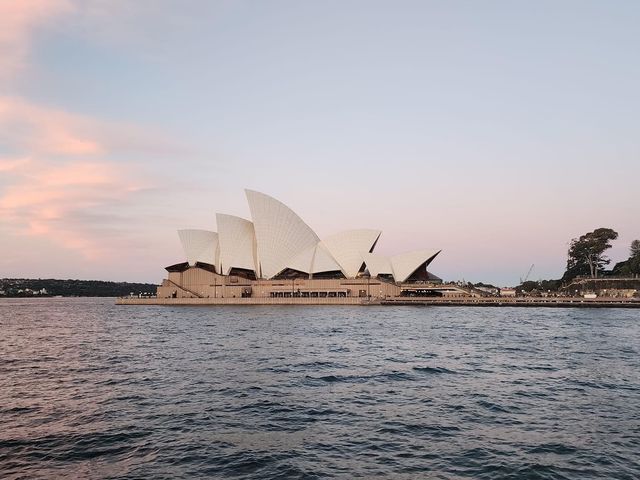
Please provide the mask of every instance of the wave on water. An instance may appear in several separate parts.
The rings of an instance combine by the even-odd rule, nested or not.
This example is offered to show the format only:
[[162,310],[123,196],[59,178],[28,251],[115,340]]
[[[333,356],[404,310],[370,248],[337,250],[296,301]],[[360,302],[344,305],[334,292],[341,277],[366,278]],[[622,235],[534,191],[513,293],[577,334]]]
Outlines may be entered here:
[[414,371],[427,374],[455,374],[456,372],[452,370],[442,367],[417,366],[413,367]]
[[554,479],[640,479],[638,414],[640,407],[639,311],[558,309],[557,314],[533,309],[339,307],[289,308],[268,307],[242,308],[116,307],[111,299],[86,300],[60,299],[49,302],[3,302],[0,318],[0,479],[109,478],[113,479],[170,478],[319,479],[329,478]]

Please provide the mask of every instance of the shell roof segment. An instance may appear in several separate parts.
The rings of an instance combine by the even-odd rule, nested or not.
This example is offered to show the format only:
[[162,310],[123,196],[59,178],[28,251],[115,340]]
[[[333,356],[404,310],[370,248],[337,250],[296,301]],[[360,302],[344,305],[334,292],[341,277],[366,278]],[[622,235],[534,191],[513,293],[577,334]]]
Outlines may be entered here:
[[393,270],[394,280],[397,282],[404,282],[423,264],[428,265],[442,250],[420,250],[408,252],[393,256],[390,259]]
[[281,202],[267,195],[251,190],[245,190],[254,225],[257,247],[257,254],[260,270],[260,276],[268,279],[273,277],[286,268],[290,262],[306,250],[313,247],[319,242],[319,238],[311,228],[294,212]]
[[326,238],[321,243],[338,263],[345,277],[350,278],[356,277],[363,263],[362,252],[371,252],[381,234],[381,231],[370,229],[355,229],[341,232]]
[[375,277],[381,274],[393,275],[393,270],[390,259],[389,257],[373,253],[363,252],[362,256],[371,276]]
[[219,262],[221,274],[228,275],[232,268],[239,268],[254,271],[256,270],[255,253],[255,235],[253,223],[243,218],[231,215],[216,213],[216,220],[218,228],[219,242]]
[[217,233],[212,231],[197,229],[183,229],[177,231],[186,257],[189,265],[193,266],[198,262],[210,264],[217,267],[218,237]]
[[313,246],[306,249],[301,252],[291,260],[290,260],[286,267],[295,270],[306,273],[311,273],[313,268],[313,262],[317,245],[317,244]]
[[317,273],[337,271],[341,270],[340,266],[323,245],[322,243],[319,243],[316,248],[315,253],[313,264],[312,273]]

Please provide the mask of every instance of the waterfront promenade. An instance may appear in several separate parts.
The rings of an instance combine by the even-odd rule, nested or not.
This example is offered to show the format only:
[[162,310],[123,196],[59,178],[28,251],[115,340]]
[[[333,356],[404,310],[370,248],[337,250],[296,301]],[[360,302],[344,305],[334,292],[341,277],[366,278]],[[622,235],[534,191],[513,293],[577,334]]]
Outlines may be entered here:
[[343,297],[308,298],[299,297],[279,298],[265,297],[231,298],[150,298],[125,297],[117,299],[116,304],[121,305],[359,305],[363,306],[374,305],[397,306],[403,305],[424,306],[448,306],[509,307],[557,307],[594,308],[640,308],[640,299],[604,297],[593,298],[571,297],[517,297],[513,298],[493,297],[474,298],[470,297],[447,298],[441,297],[395,297],[391,298]]

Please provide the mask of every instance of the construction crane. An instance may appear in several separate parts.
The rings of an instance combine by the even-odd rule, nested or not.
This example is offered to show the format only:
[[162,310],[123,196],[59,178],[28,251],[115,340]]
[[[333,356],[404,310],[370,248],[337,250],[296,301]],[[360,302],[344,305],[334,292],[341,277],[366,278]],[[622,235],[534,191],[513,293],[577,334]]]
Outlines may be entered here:
[[524,284],[528,279],[534,267],[534,263],[533,265],[532,263],[528,271],[524,277],[523,279],[521,276],[520,281],[520,285]]

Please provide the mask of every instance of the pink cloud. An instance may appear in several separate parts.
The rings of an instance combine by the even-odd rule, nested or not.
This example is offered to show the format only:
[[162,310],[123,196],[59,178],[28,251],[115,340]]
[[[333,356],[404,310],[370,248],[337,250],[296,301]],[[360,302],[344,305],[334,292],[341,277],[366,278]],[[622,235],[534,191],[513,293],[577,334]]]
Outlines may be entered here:
[[[126,222],[127,214],[122,209],[133,204],[132,197],[142,190],[151,187],[152,175],[139,169],[136,163],[130,161],[125,164],[112,159],[117,156],[122,159],[127,152],[158,157],[163,151],[175,153],[175,147],[169,145],[157,135],[133,125],[112,124],[89,117],[35,104],[20,98],[0,96],[0,143],[13,153],[10,157],[0,157],[0,170],[3,174],[5,189],[0,188],[0,215],[12,235],[45,237],[52,242],[92,259],[113,257],[127,246],[127,232],[120,232],[119,238],[104,238],[107,225],[95,223],[95,218],[117,219]],[[143,183],[136,178],[145,178]],[[113,215],[112,210],[121,212]]]
[[135,197],[142,191],[154,186],[154,175],[142,170],[134,161],[123,162],[127,153],[157,157],[168,152],[176,153],[176,147],[168,144],[158,135],[134,125],[112,124],[89,117],[35,104],[24,99],[0,96],[0,144],[12,152],[11,156],[0,157],[4,188],[0,184],[0,215],[6,232],[17,238],[42,238],[93,261],[119,258],[123,251],[130,251],[136,229],[127,232],[127,227],[140,224],[135,219]]
[[80,223],[71,220],[72,215],[85,209],[98,209],[114,201],[121,201],[131,192],[138,188],[104,157],[109,151],[108,135],[103,132],[107,127],[92,119],[59,110],[36,105],[22,99],[0,96],[0,141],[19,155],[8,158],[0,158],[0,171],[4,172],[7,185],[0,193],[0,213],[13,233],[32,236],[45,236],[51,241],[77,251],[85,257],[96,258],[108,250],[102,243],[99,235]]
[[0,172],[10,172],[19,168],[29,163],[31,158],[25,157],[21,158],[0,158]]
[[85,257],[94,259],[109,253],[111,248],[102,241],[99,234],[89,226],[73,219],[78,212],[99,210],[115,203],[125,201],[130,194],[140,190],[141,186],[113,165],[103,161],[93,161],[75,160],[61,164],[44,160],[34,160],[20,164],[10,171],[11,184],[0,196],[0,214],[8,223],[15,233],[32,236],[45,236],[51,241],[68,248],[76,250]]
[[38,105],[21,98],[0,96],[0,143],[15,154],[0,159],[0,167],[5,185],[4,190],[0,189],[0,215],[10,232],[17,235],[44,236],[50,241],[92,259],[108,256],[117,250],[117,245],[105,241],[103,232],[94,225],[88,225],[80,220],[88,212],[99,212],[112,205],[126,203],[129,196],[145,186],[133,180],[131,174],[137,172],[136,166],[129,164],[126,171],[109,159],[109,155],[124,148],[146,150],[146,144],[153,142],[150,135],[138,135],[140,129],[127,125],[125,133],[122,127],[110,125],[92,118]]
[[26,65],[26,58],[30,50],[33,30],[55,16],[73,10],[70,2],[66,0],[3,0],[0,4],[0,53],[0,80],[6,80],[11,78],[21,71]]
[[21,99],[4,96],[0,98],[0,138],[15,148],[27,149],[33,152],[43,154],[84,155],[101,153],[104,149],[95,138],[92,138],[90,131],[96,128],[95,122],[87,118],[54,109],[38,106]]
[[[180,159],[194,153],[168,141],[166,133],[121,121],[111,122],[45,104],[18,95],[15,87],[24,79],[43,81],[42,67],[32,63],[29,52],[38,45],[38,34],[71,28],[79,29],[88,41],[128,44],[128,39],[145,40],[155,47],[158,38],[131,28],[127,20],[158,11],[153,4],[120,0],[97,1],[53,0],[0,0],[0,242],[6,253],[0,256],[0,271],[17,276],[34,276],[47,275],[71,277],[90,276],[121,278],[123,273],[138,270],[139,279],[148,280],[148,267],[164,262],[164,255],[148,263],[155,250],[149,246],[149,228],[165,232],[167,227],[160,225],[166,204],[170,201],[157,184],[161,177],[174,174],[171,170],[159,168],[164,160]],[[172,236],[155,236],[154,244],[179,249]],[[139,162],[153,158],[154,163],[145,169]],[[163,28],[158,28],[157,33],[163,38]]]

